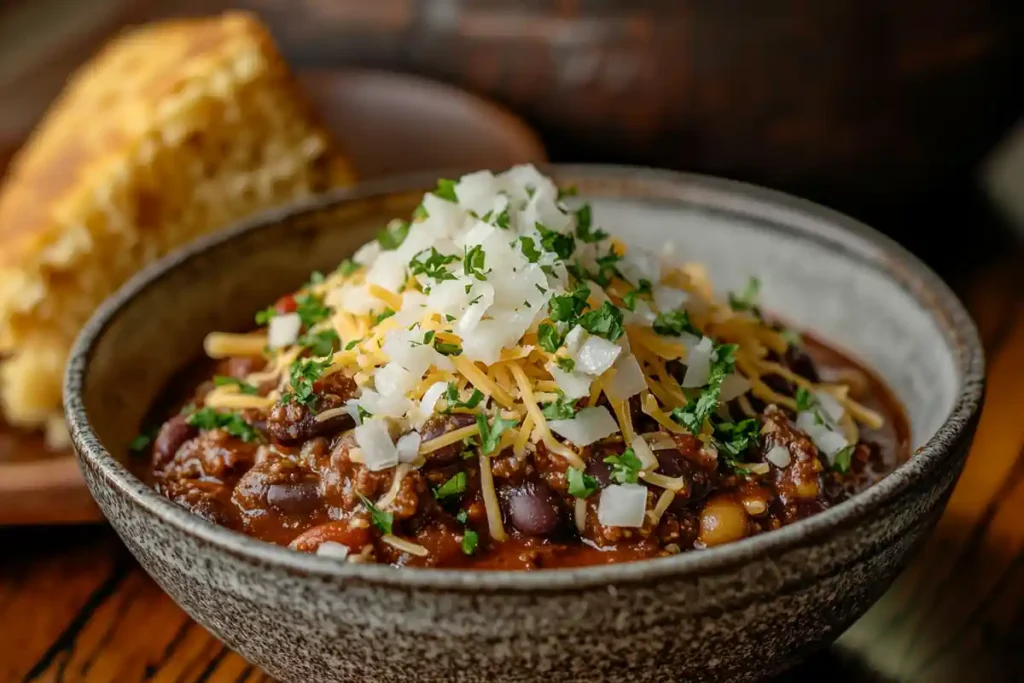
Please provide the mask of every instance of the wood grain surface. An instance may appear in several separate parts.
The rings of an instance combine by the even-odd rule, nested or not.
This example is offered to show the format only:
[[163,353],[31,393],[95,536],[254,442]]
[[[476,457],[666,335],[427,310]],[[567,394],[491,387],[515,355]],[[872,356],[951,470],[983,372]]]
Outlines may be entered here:
[[[990,384],[976,444],[938,530],[911,566],[878,605],[831,648],[784,677],[786,681],[1024,681],[1024,253],[1017,253],[1000,267],[988,268],[960,290],[979,323],[988,351]],[[270,680],[194,623],[146,576],[108,528],[100,526],[14,529],[0,531],[0,681],[57,681],[252,682]]]

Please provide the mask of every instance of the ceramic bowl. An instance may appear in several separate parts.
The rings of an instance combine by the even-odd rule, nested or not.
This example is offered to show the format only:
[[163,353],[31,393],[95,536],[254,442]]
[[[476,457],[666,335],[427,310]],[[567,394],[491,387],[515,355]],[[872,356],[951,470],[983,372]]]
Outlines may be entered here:
[[145,569],[193,617],[248,659],[285,681],[646,681],[753,680],[780,671],[835,638],[883,593],[937,520],[965,460],[983,396],[983,355],[975,328],[962,306],[938,278],[893,242],[839,214],[777,193],[705,177],[622,167],[554,167],[556,180],[577,185],[603,225],[636,243],[657,248],[672,241],[681,257],[705,261],[718,287],[738,289],[752,273],[762,279],[764,305],[854,354],[883,375],[905,405],[912,424],[915,456],[878,485],[827,511],[783,529],[710,550],[623,565],[516,573],[455,570],[398,570],[385,566],[343,564],[269,545],[210,524],[157,495],[126,469],[122,458],[148,407],[171,377],[198,354],[207,331],[246,328],[254,311],[349,254],[393,216],[408,214],[435,177],[389,180],[339,192],[275,211],[193,244],[142,272],[101,308],[77,341],[66,377],[66,413],[87,483],[107,517]]

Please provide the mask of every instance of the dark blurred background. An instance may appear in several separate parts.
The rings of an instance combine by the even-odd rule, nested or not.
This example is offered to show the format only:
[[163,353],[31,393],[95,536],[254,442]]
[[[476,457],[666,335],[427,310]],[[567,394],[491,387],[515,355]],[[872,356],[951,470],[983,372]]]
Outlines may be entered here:
[[[157,17],[205,14],[232,7],[254,10],[267,21],[286,55],[298,70],[364,66],[412,72],[452,83],[510,106],[540,132],[553,160],[633,163],[712,173],[789,191],[837,208],[885,230],[949,274],[1012,242],[1014,233],[1005,208],[990,202],[985,165],[1024,112],[1024,2],[1020,0],[431,0],[250,0],[241,3],[157,0],[0,0],[0,135],[10,147],[30,127],[74,66],[123,25]],[[1024,171],[1019,178],[999,181],[1004,196],[1024,195]]]

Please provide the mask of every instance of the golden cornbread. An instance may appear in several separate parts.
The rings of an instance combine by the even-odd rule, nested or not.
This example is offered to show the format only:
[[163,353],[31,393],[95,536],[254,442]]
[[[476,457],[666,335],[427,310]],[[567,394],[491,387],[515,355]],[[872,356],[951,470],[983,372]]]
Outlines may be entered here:
[[259,209],[352,180],[352,173],[309,108],[265,28],[255,19],[243,13],[229,13],[217,18],[168,22],[138,29],[115,40],[75,75],[12,166],[0,196],[0,356],[0,399],[9,422],[30,427],[59,424],[62,373],[67,353],[79,329],[100,302],[142,266],[192,238],[217,229]]

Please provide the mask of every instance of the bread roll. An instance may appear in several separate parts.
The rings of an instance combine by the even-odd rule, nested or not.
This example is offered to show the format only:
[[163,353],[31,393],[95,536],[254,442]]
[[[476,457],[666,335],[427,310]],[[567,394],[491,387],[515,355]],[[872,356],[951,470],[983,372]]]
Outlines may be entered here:
[[96,306],[139,268],[189,240],[225,226],[249,213],[352,180],[351,171],[309,108],[265,28],[249,14],[231,13],[216,18],[169,22],[141,28],[117,38],[75,75],[13,164],[0,195],[0,385],[0,400],[9,422],[26,428],[60,424],[62,372],[71,343]]

